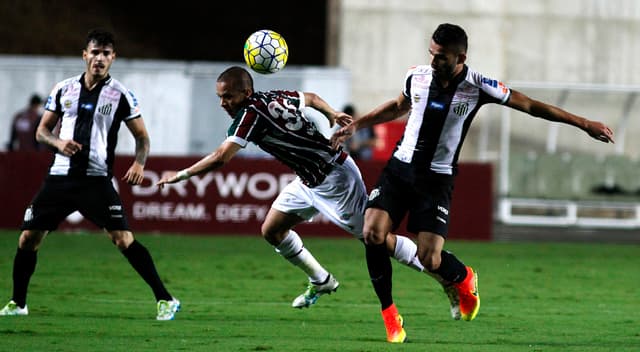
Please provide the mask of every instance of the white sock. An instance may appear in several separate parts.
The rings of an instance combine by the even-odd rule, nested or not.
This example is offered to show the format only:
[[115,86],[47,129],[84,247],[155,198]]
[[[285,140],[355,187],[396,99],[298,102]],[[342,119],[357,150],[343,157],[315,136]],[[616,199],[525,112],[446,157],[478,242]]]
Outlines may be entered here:
[[327,278],[329,274],[314,257],[304,246],[302,241],[298,234],[291,229],[288,234],[279,245],[275,247],[275,250],[288,261],[302,270],[306,273],[310,281],[315,283],[322,282]]
[[400,262],[418,271],[424,271],[424,267],[417,257],[417,247],[416,243],[409,238],[404,236],[396,235],[396,244],[393,257]]

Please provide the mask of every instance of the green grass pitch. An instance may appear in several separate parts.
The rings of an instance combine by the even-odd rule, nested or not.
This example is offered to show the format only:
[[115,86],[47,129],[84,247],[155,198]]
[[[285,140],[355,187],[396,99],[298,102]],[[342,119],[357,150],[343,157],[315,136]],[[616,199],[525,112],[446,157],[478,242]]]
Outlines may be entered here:
[[[29,291],[29,317],[0,317],[0,350],[9,351],[439,351],[640,351],[640,246],[634,245],[546,243],[484,243],[451,241],[446,246],[478,271],[482,305],[477,319],[472,322],[454,321],[449,316],[447,299],[439,286],[427,276],[394,263],[394,299],[404,319],[409,341],[403,345],[387,344],[377,301],[369,282],[361,244],[350,238],[328,239],[303,237],[305,244],[341,282],[338,292],[321,298],[311,309],[299,310],[290,307],[291,300],[305,289],[306,277],[286,262],[259,236],[218,237],[138,234],[137,239],[149,248],[170,291],[182,301],[183,307],[175,321],[159,322],[155,321],[155,304],[152,293],[103,234],[65,234],[56,232],[44,241]],[[0,305],[10,299],[12,284],[11,273],[18,231],[0,231]]]

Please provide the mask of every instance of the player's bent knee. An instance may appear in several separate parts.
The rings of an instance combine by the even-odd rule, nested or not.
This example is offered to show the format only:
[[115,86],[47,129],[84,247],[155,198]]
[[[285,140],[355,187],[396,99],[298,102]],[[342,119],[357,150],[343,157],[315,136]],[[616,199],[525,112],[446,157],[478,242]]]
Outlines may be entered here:
[[47,231],[24,230],[20,235],[18,242],[18,248],[25,250],[31,250],[33,251],[38,249],[41,242],[45,235],[46,235]]
[[111,240],[117,247],[121,250],[128,248],[135,239],[133,235],[130,231],[109,231],[108,233]]
[[386,233],[376,231],[366,230],[366,228],[364,232],[363,230],[363,235],[365,243],[365,244],[372,245],[378,245],[383,244],[385,243]]
[[429,255],[419,256],[420,261],[425,268],[427,270],[430,272],[434,272],[440,268],[441,260],[440,256],[438,255]]

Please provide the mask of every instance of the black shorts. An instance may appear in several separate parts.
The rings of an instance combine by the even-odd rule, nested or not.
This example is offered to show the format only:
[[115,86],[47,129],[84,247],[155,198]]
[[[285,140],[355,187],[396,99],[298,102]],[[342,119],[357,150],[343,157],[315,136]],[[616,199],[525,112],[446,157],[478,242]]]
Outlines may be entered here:
[[393,223],[394,232],[408,213],[407,230],[412,233],[429,232],[437,234],[446,238],[448,231],[450,205],[453,188],[453,176],[447,175],[430,174],[418,178],[411,176],[404,172],[397,172],[391,162],[383,171],[375,187],[370,193],[367,208],[377,208],[387,211]]
[[26,209],[21,230],[55,230],[58,226],[68,215],[77,210],[86,218],[100,228],[111,230],[129,230],[128,222],[119,196],[108,177],[79,177],[53,176],[49,175],[45,180],[41,188],[33,200],[30,206]]

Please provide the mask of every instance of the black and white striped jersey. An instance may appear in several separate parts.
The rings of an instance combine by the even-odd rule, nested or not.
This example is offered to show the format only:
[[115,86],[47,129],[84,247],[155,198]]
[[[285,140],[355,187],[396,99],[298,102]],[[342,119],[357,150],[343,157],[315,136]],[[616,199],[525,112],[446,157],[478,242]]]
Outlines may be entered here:
[[428,64],[410,68],[406,76],[403,91],[404,96],[411,101],[411,108],[403,136],[393,152],[393,158],[411,165],[414,172],[421,173],[430,171],[438,174],[455,175],[459,154],[466,134],[474,117],[481,106],[488,103],[504,104],[509,98],[512,91],[501,82],[484,76],[465,65],[463,71],[452,80],[447,88],[442,87],[434,77],[432,69]]
[[141,116],[137,100],[131,91],[118,81],[108,76],[97,84],[91,91],[84,87],[84,74],[69,78],[56,84],[48,98],[45,108],[61,117],[59,139],[72,140],[82,144],[82,150],[70,157],[57,153],[49,170],[49,175],[88,176],[111,176],[119,127],[122,121],[127,121]]
[[248,142],[252,142],[292,169],[302,180],[306,184],[312,187],[321,183],[332,169],[333,163],[340,153],[332,149],[330,142],[318,129],[316,125],[305,116],[302,110],[305,106],[304,93],[295,91],[274,90],[265,92],[255,92],[249,99],[249,104],[237,114],[227,133],[227,140],[245,147]]

